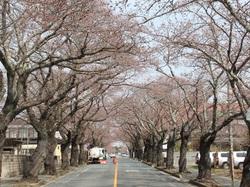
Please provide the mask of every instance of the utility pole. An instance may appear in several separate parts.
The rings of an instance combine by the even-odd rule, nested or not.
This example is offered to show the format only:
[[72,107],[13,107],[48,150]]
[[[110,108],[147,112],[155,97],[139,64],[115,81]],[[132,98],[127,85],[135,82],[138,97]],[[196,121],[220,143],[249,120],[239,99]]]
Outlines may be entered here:
[[234,187],[234,165],[233,150],[233,129],[231,124],[229,124],[229,135],[230,149],[229,154],[230,166],[230,170],[232,185],[232,187]]
[[[234,187],[234,167],[233,150],[233,129],[231,124],[230,122],[228,131],[229,133],[229,141],[230,145],[229,154],[229,159],[228,157],[229,161],[230,172],[231,180],[231,186]],[[227,85],[227,98],[228,116],[230,116],[230,97],[229,82]]]

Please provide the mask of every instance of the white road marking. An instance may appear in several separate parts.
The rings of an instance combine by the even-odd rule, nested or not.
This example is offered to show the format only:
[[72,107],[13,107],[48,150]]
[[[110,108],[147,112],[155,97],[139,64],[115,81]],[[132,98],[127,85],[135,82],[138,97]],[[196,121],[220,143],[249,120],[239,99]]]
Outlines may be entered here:
[[126,170],[126,172],[130,173],[131,172],[140,172],[137,170]]

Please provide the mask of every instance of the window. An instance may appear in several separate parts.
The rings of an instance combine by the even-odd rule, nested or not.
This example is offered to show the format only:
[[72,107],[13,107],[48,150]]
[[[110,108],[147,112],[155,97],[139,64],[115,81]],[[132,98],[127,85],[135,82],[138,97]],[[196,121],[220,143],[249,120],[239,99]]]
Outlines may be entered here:
[[239,157],[246,157],[246,153],[236,153],[236,156]]
[[23,155],[32,155],[35,150],[36,149],[21,149],[20,154]]
[[10,138],[10,132],[9,127],[6,131],[6,138]]
[[37,133],[34,128],[29,128],[29,138],[37,138]]
[[221,153],[221,157],[228,157],[229,155],[229,153]]
[[10,128],[9,131],[9,138],[17,138],[17,134],[18,130],[15,128]]
[[27,138],[28,134],[27,130],[28,132],[28,129],[22,128],[19,129],[18,137],[21,138]]

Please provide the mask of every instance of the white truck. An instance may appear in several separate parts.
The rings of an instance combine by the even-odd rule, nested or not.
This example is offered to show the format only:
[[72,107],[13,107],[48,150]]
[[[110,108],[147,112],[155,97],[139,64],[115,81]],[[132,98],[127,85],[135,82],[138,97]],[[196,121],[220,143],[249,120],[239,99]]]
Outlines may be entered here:
[[106,160],[106,150],[103,148],[98,147],[94,147],[90,149],[89,148],[88,155],[88,163],[101,163],[102,160]]

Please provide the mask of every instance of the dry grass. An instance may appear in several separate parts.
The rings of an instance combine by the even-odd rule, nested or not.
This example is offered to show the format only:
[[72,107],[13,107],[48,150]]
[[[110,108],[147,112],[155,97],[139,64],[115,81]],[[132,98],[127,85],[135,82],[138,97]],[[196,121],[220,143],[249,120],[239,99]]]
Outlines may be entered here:
[[[40,178],[37,182],[33,181],[29,181],[21,179],[19,180],[6,180],[2,181],[3,184],[6,184],[11,186],[12,187],[38,187],[46,184],[52,181],[57,179],[57,178],[66,174],[77,169],[77,167],[69,167],[69,169],[67,170],[58,169],[56,175],[42,175],[41,180]],[[0,182],[0,186],[1,186],[1,180]]]
[[[228,169],[222,169],[220,168],[216,169],[218,168],[214,169],[213,167],[212,171],[212,174],[220,175],[221,176],[230,177],[230,170]],[[242,170],[236,169],[234,169],[234,177],[235,179],[239,179],[240,181],[242,174]]]

